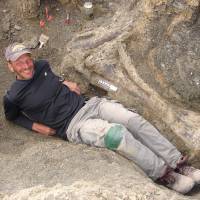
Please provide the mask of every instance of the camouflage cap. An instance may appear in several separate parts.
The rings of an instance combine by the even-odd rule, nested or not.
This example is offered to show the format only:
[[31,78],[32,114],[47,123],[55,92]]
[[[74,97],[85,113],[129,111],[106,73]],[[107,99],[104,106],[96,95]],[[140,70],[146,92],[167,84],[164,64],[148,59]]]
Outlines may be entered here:
[[14,44],[10,44],[6,49],[5,53],[5,57],[7,61],[16,61],[21,55],[29,53],[27,54],[31,54],[31,50],[21,43],[12,43]]

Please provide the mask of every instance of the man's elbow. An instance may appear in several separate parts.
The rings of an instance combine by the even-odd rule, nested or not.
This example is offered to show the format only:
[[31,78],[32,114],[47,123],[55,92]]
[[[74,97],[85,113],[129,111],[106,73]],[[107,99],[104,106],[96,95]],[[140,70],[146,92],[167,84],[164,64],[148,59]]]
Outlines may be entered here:
[[8,113],[5,113],[5,116],[6,120],[10,121],[14,121],[17,117],[18,115],[17,114],[13,114],[12,112],[12,114]]

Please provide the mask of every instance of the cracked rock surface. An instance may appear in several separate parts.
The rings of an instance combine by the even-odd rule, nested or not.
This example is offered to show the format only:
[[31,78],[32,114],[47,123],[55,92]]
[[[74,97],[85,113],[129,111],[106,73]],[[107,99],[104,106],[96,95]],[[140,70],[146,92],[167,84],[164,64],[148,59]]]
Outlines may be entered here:
[[[113,0],[109,1],[99,0],[94,0],[94,19],[86,20],[82,9],[83,1],[79,0],[58,0],[40,1],[30,0],[24,1],[0,0],[0,6],[0,92],[2,97],[14,78],[7,70],[3,54],[5,48],[9,43],[14,41],[23,42],[33,48],[33,57],[47,59],[56,73],[79,83],[82,91],[88,95],[97,95],[117,99],[127,106],[135,109],[158,128],[161,132],[183,152],[190,154],[190,162],[200,168],[200,108],[199,104],[200,90],[200,42],[200,4],[199,0]],[[7,122],[4,118],[3,110],[1,106],[0,123],[0,199],[7,200],[22,200],[26,199],[35,200],[95,199],[134,200],[188,200],[200,198],[200,189],[197,185],[186,197],[155,183],[144,174],[135,164],[111,151],[104,149],[91,148],[85,145],[76,145],[54,138],[49,138],[38,135]],[[37,41],[41,33],[48,35],[50,39],[42,49],[37,49]],[[45,26],[42,30],[39,25],[39,21],[45,18],[44,6],[48,6],[49,12],[53,17],[52,21],[45,21]],[[99,84],[103,81],[109,81],[117,90],[106,91],[101,89]],[[70,24],[66,24],[66,14],[70,13]],[[31,9],[31,13],[26,11]]]

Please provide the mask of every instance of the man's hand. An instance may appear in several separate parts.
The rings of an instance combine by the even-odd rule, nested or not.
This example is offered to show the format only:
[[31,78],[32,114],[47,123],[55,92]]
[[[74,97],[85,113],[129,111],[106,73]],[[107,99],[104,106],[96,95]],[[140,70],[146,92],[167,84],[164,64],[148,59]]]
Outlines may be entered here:
[[51,136],[55,134],[56,132],[56,130],[49,127],[45,125],[39,123],[35,123],[35,121],[32,126],[32,130],[33,130],[39,133],[44,135]]
[[72,82],[68,81],[64,81],[63,84],[69,87],[70,90],[77,93],[79,96],[80,94],[80,89],[78,85],[77,84],[77,83]]

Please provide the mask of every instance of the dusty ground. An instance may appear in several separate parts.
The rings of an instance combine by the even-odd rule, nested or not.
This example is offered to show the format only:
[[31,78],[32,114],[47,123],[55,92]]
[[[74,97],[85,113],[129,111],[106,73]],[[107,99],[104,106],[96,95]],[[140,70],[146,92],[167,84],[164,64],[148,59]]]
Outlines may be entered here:
[[[96,175],[98,181],[104,177],[108,176],[111,170],[122,178],[123,174],[123,170],[128,169],[125,177],[132,178],[131,170],[138,170],[133,167],[130,162],[120,157],[114,157],[116,156],[113,152],[109,152],[105,150],[98,150],[94,148],[89,148],[83,145],[77,146],[72,145],[59,140],[39,136],[5,121],[1,106],[0,125],[0,157],[1,155],[0,165],[2,169],[0,173],[0,199],[2,193],[10,194],[18,190],[43,184],[46,186],[53,186],[57,181],[68,186],[73,182],[82,178],[87,181],[92,181]],[[63,50],[76,32],[88,26],[88,28],[94,25],[93,21],[87,22],[79,10],[71,6],[63,8],[57,1],[49,1],[50,14],[54,17],[51,22],[47,22],[45,28],[41,29],[39,26],[39,20],[44,18],[44,4],[42,4],[37,19],[23,20],[18,17],[11,5],[12,1],[0,0],[0,17],[1,21],[0,28],[0,78],[1,82],[0,87],[1,98],[14,77],[7,70],[3,54],[5,48],[10,42],[17,41],[21,42],[30,40],[35,37],[39,37],[41,33],[48,35],[50,39],[47,45],[40,50],[34,49],[34,55],[38,58],[48,59],[50,63],[55,71],[60,74],[62,73],[60,66],[63,55]],[[101,166],[109,165],[109,169],[105,167],[96,171],[90,169],[94,158],[98,153]],[[95,27],[106,19],[102,17],[102,13],[96,13]],[[66,174],[62,166],[67,163],[69,171],[75,165],[81,166],[77,169],[74,169]],[[64,23],[67,12],[70,12],[71,20],[70,26]],[[195,197],[200,198],[198,186],[191,194]],[[46,153],[36,149],[46,145]],[[104,13],[104,17],[108,18],[113,13]],[[89,161],[87,165],[80,165],[80,162],[85,162]],[[44,182],[48,179],[53,179],[49,184]],[[59,160],[52,157],[60,154]],[[15,29],[15,25],[20,26],[20,30]],[[98,161],[96,160],[95,166],[98,166]],[[68,152],[67,157],[65,156],[65,152]],[[91,170],[92,173],[85,173]],[[51,153],[48,152],[53,148]],[[53,141],[53,145],[49,145]],[[83,154],[79,154],[80,150]],[[51,169],[51,173],[47,172]],[[45,170],[45,165],[48,168]],[[2,102],[2,97],[0,101]]]
[[[49,10],[54,19],[50,22],[46,22],[45,28],[40,28],[39,23],[40,19],[44,19],[44,4],[41,5],[38,18],[27,20],[22,20],[17,13],[16,13],[11,1],[1,0],[0,3],[0,28],[0,81],[1,79],[0,90],[1,96],[0,101],[2,105],[2,98],[14,77],[8,71],[4,57],[4,50],[7,45],[12,42],[19,42],[30,41],[36,37],[37,39],[42,32],[50,37],[49,41],[46,46],[39,50],[37,48],[33,51],[34,57],[38,58],[47,59],[50,63],[54,71],[61,75],[61,72],[59,67],[63,54],[63,49],[76,32],[81,30],[86,21],[83,17],[80,11],[76,9],[72,6],[64,7],[56,1],[49,1]],[[0,151],[1,159],[0,164],[3,169],[0,174],[0,200],[1,198],[1,191],[10,194],[18,190],[23,189],[41,184],[45,184],[45,182],[48,178],[48,170],[42,174],[39,175],[40,167],[42,171],[44,162],[51,162],[51,166],[55,161],[50,160],[46,161],[41,157],[42,151],[38,152],[38,157],[44,161],[36,161],[36,163],[32,161],[34,152],[24,153],[35,147],[38,148],[38,143],[42,144],[46,144],[53,139],[35,135],[31,132],[7,122],[4,118],[2,106],[1,105],[0,124]],[[65,183],[69,176],[68,174],[64,175],[64,171],[59,171],[60,175],[56,174],[58,170],[55,170],[60,167],[60,161],[64,165],[64,160],[60,157],[57,159],[60,160],[55,166],[53,175],[50,172],[49,176],[57,176],[55,179],[52,177],[52,183],[46,185],[50,186],[54,184],[55,180],[60,178],[59,183]],[[56,148],[60,152],[55,152],[55,154],[60,153],[64,154],[65,151],[71,150],[72,155],[68,157],[73,157],[74,152],[79,151],[79,147],[68,146],[65,142],[58,140]],[[83,168],[83,171],[76,175],[74,177],[71,181],[77,180],[85,173]],[[65,24],[66,14],[70,12],[70,24]],[[107,156],[107,155],[102,152],[102,158],[111,162]],[[16,30],[15,25],[19,26],[21,30]],[[81,160],[78,154],[75,160]],[[68,165],[70,165],[67,158],[64,156]],[[80,147],[82,152],[86,147]],[[59,147],[63,146],[63,152]],[[99,177],[103,176],[104,169],[101,176],[99,173]],[[39,162],[41,165],[37,170]],[[74,164],[72,159],[71,165]],[[92,174],[90,179],[93,180]],[[77,149],[74,151],[72,149],[73,148]],[[44,176],[47,176],[44,180]],[[22,153],[25,157],[23,158]],[[28,166],[29,169],[25,168]],[[96,17],[98,18],[98,13]],[[70,174],[72,175],[73,171]]]

